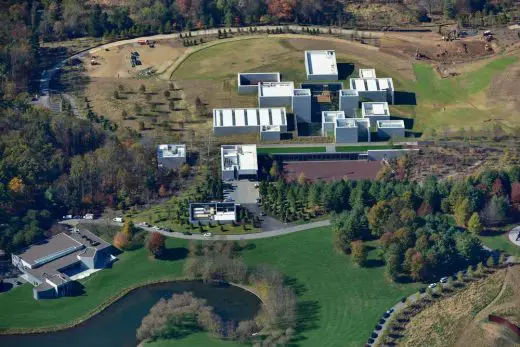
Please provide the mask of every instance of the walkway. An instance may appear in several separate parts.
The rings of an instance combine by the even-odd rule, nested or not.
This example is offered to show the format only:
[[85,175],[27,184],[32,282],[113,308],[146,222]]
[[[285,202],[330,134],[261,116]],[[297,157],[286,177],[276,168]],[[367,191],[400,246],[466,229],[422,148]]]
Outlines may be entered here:
[[[168,237],[191,240],[208,240],[231,241],[249,240],[269,238],[288,234],[332,225],[331,224],[330,220],[324,220],[298,225],[290,226],[274,230],[257,233],[229,235],[214,235],[211,237],[206,237],[200,234],[187,235],[180,232],[157,231],[150,227],[138,227],[149,232],[158,232]],[[75,226],[80,222],[84,224],[91,224],[106,225],[106,224],[123,227],[123,223],[119,223],[105,220],[104,219],[86,220],[81,220],[69,220],[58,222],[61,224]]]
[[509,240],[514,244],[520,247],[520,226],[513,228],[509,233]]

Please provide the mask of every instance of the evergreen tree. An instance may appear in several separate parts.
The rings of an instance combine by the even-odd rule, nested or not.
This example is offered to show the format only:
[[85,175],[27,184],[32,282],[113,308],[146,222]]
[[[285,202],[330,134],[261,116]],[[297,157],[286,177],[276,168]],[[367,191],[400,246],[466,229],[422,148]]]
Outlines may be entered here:
[[482,226],[479,214],[476,212],[474,212],[468,222],[468,230],[473,233],[473,234],[478,235],[483,231],[483,226]]

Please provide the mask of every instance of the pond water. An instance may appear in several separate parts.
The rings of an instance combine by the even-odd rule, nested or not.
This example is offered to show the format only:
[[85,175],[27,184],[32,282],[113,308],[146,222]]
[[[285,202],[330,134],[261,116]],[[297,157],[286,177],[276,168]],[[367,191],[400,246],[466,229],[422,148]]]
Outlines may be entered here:
[[150,308],[161,298],[170,298],[173,293],[192,292],[195,297],[206,299],[208,305],[212,306],[215,312],[225,321],[233,320],[238,321],[252,319],[259,310],[261,303],[256,296],[240,288],[225,284],[205,284],[199,281],[178,281],[151,285],[139,288],[126,295],[99,314],[84,322],[76,327],[52,333],[0,336],[0,347],[31,347],[35,346],[70,347],[134,347],[138,344],[135,335],[143,317],[148,313]]

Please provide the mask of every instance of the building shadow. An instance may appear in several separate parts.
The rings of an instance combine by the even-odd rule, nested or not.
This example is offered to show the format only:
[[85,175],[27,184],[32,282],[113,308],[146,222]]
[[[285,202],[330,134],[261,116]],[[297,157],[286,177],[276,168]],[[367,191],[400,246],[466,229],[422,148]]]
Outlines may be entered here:
[[412,118],[407,118],[396,116],[392,116],[392,119],[401,120],[403,120],[406,129],[412,129],[414,125],[414,119]]
[[416,96],[416,94],[412,92],[400,91],[395,91],[394,94],[394,103],[397,105],[417,105]]
[[4,282],[0,283],[0,293],[6,292],[12,289],[13,288],[13,284],[8,282]]
[[72,281],[69,285],[68,291],[66,296],[73,297],[75,297],[85,295],[85,288],[80,282],[76,281]]
[[355,64],[347,63],[337,63],[338,73],[338,79],[340,80],[344,80],[351,76],[353,74],[355,66],[353,65]]
[[181,247],[177,247],[179,248],[168,248],[163,251],[161,255],[157,256],[156,258],[160,260],[174,261],[184,259],[188,256],[189,252],[187,248]]

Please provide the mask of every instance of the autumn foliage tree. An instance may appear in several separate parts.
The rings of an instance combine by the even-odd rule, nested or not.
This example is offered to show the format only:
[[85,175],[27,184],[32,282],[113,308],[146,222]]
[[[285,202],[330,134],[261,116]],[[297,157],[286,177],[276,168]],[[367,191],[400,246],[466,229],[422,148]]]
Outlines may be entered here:
[[293,13],[296,6],[296,0],[268,0],[267,2],[268,10],[269,14],[281,20],[291,20],[293,17]]
[[365,245],[362,240],[356,240],[358,241],[353,241],[351,244],[351,249],[352,261],[356,264],[362,267],[365,263],[366,265],[367,255],[367,249]]
[[149,234],[148,239],[147,237],[146,247],[152,255],[157,256],[155,257],[159,256],[164,253],[165,247],[165,240],[166,240],[165,236],[157,232],[152,232],[154,233]]
[[130,243],[130,239],[129,235],[123,232],[118,232],[114,237],[113,241],[113,245],[117,248],[122,250],[127,249]]

